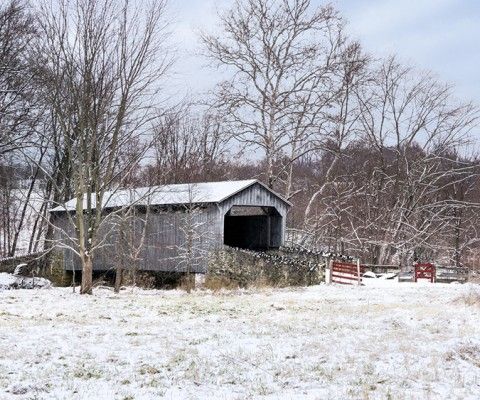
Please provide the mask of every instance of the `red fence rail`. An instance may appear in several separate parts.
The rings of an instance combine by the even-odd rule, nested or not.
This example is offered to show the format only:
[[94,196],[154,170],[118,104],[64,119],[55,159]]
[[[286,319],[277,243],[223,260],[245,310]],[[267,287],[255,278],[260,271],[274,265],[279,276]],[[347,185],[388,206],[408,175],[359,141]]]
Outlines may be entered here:
[[427,279],[431,282],[434,283],[436,279],[436,266],[430,263],[419,263],[414,265],[414,282],[417,282],[419,278],[420,279]]
[[354,285],[362,282],[362,274],[366,271],[366,267],[362,266],[358,267],[358,265],[354,263],[341,262],[337,261],[333,261],[331,265],[331,282],[336,283]]
[[[332,261],[330,265],[330,282],[335,283],[351,285],[362,284],[362,277],[365,272],[370,269],[368,266],[362,265],[358,266],[357,264],[353,263],[337,261]],[[414,265],[414,271],[413,278],[414,282],[418,282],[418,280],[427,280],[435,284],[437,270],[434,264],[430,263],[418,263]]]

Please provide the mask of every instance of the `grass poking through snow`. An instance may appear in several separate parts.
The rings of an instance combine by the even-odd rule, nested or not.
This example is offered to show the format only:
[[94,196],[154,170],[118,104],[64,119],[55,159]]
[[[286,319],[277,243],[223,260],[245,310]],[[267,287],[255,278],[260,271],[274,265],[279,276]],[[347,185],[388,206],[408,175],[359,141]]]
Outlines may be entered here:
[[479,289],[472,285],[427,285],[401,284],[385,288],[321,286],[304,289],[210,292],[151,291],[129,290],[117,295],[106,289],[97,290],[93,296],[81,296],[64,289],[37,291],[9,291],[0,293],[0,399],[80,399],[91,398],[114,399],[251,399],[321,399],[325,398],[360,399],[477,399],[480,392],[480,324]]

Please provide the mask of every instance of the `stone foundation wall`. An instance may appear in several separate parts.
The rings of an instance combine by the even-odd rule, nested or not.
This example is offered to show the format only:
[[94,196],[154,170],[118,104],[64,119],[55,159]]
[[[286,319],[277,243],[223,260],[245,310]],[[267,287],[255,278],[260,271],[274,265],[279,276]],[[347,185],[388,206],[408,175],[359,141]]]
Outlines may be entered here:
[[42,253],[37,253],[33,254],[0,259],[0,272],[13,273],[16,267],[20,264],[28,264],[25,270],[27,275],[29,275],[36,270],[39,270],[43,268],[45,264],[45,258]]
[[321,255],[295,249],[285,249],[256,252],[239,249],[227,248],[213,254],[210,260],[206,281],[207,286],[214,280],[222,281],[227,286],[236,286],[243,287],[263,285],[277,287],[314,285],[324,281],[325,260]]
[[0,272],[13,273],[16,267],[20,264],[28,264],[22,271],[22,275],[27,276],[31,276],[42,277],[50,280],[56,286],[68,286],[71,282],[71,280],[65,272],[63,268],[63,257],[61,252],[52,252],[48,256],[42,253],[38,253],[1,259],[0,262]]

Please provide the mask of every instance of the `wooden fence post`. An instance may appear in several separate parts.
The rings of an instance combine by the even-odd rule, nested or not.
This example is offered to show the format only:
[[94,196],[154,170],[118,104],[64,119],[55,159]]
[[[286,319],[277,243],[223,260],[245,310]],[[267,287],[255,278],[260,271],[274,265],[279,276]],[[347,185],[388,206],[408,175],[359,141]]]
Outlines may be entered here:
[[357,262],[357,285],[361,286],[361,275],[360,264],[360,260],[358,257]]
[[326,262],[325,276],[325,280],[326,284],[331,284],[332,282],[332,275],[333,263],[333,259],[331,259]]

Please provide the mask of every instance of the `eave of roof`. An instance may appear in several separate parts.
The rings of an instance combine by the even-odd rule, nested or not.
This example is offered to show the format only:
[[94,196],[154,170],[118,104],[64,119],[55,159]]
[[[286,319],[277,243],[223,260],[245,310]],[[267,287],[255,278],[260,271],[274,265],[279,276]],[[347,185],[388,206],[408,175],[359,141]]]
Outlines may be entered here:
[[[288,205],[292,205],[290,202],[277,193],[270,189],[264,184],[256,179],[233,181],[207,182],[187,184],[182,184],[164,185],[152,187],[146,187],[131,189],[121,189],[117,191],[106,192],[104,196],[107,200],[103,208],[108,209],[123,207],[135,204],[142,205],[179,205],[191,203],[197,204],[220,203],[257,183],[280,199]],[[75,211],[76,199],[74,198],[63,205],[60,205],[50,210],[50,212]],[[185,199],[185,195],[191,195],[192,190],[196,190],[202,194],[197,199],[191,198]],[[146,203],[141,201],[148,197],[150,202]],[[92,202],[95,203],[93,194]],[[83,202],[86,203],[86,197]]]

